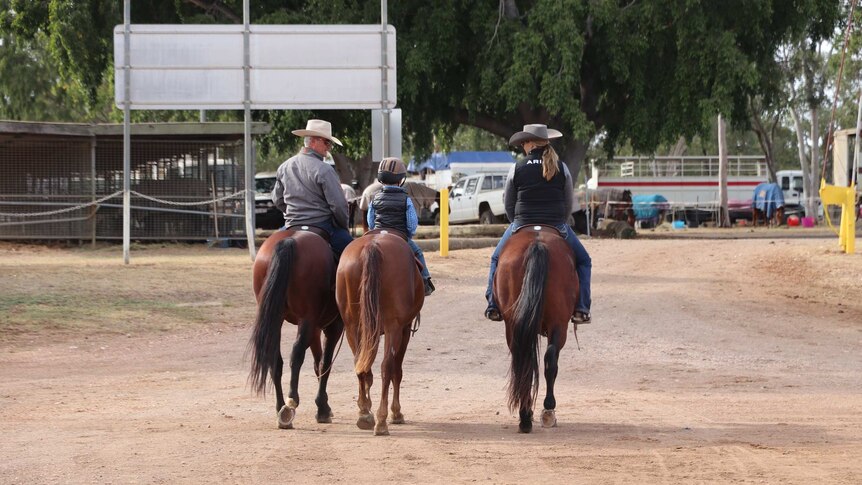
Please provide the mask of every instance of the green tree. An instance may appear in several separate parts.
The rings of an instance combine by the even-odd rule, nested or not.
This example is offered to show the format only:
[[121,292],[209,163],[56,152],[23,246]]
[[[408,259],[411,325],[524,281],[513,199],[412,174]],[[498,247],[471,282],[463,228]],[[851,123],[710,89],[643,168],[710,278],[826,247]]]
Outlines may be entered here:
[[41,35],[35,36],[29,41],[14,35],[6,33],[0,35],[0,118],[31,121],[75,121],[88,117],[88,107],[85,92],[74,79],[69,79],[61,75],[59,67],[46,49],[47,39]]
[[[721,113],[736,127],[748,121],[747,100],[754,96],[769,96],[776,86],[765,81],[773,74],[768,70],[777,48],[790,36],[813,31],[832,31],[839,0],[437,0],[401,0],[390,4],[389,20],[398,30],[398,103],[403,111],[405,142],[416,155],[430,152],[434,133],[469,124],[506,139],[525,123],[544,123],[564,131],[565,138],[560,146],[562,158],[576,174],[587,150],[598,134],[607,152],[626,139],[638,151],[649,152],[661,144],[704,133],[716,114]],[[112,25],[121,22],[116,0],[12,0],[11,21],[1,22],[24,36],[45,31],[50,37],[52,50],[65,68],[84,84],[94,99],[109,64]],[[253,23],[379,23],[379,0],[262,0],[253,2]],[[133,2],[133,22],[239,22],[241,0],[154,0]],[[367,180],[370,170],[367,112],[322,112],[352,145],[336,156],[360,160],[347,167]],[[273,124],[273,132],[261,147],[267,152],[283,152],[296,141],[288,134],[315,113],[289,112],[261,112],[254,115]]]

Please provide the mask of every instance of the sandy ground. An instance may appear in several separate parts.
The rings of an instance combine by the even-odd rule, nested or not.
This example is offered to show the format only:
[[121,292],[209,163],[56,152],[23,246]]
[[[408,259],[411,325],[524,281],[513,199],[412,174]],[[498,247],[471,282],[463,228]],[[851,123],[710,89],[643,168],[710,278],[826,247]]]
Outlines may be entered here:
[[[862,483],[862,354],[862,255],[839,255],[835,240],[740,240],[586,240],[593,259],[594,323],[579,330],[580,351],[572,338],[562,353],[557,389],[559,427],[518,434],[516,418],[506,409],[504,395],[508,358],[501,324],[484,321],[482,295],[490,249],[458,250],[447,259],[428,255],[439,291],[426,301],[421,328],[411,343],[405,362],[402,402],[407,424],[390,427],[391,437],[377,437],[356,427],[356,386],[349,346],[342,347],[328,388],[335,421],[325,425],[314,422],[316,383],[307,357],[300,384],[301,402],[293,431],[276,429],[273,395],[253,396],[246,385],[248,366],[244,354],[255,309],[250,288],[250,264],[246,252],[181,246],[149,247],[132,252],[132,266],[123,267],[117,247],[81,250],[0,244],[0,483],[326,483],[433,482],[550,483]],[[282,350],[289,352],[295,328],[287,325]],[[379,401],[379,381],[371,394]]]

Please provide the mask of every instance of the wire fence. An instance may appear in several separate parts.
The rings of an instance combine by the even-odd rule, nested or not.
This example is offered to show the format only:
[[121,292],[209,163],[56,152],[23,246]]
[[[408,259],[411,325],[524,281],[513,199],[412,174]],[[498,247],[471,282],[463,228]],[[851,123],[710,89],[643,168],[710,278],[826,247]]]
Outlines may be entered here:
[[[117,138],[75,137],[48,139],[31,136],[0,140],[0,238],[9,239],[121,239],[123,230],[123,197],[122,140]],[[208,140],[134,139],[132,144],[131,197],[131,238],[139,240],[164,240],[245,239],[245,194],[242,144],[236,141]]]

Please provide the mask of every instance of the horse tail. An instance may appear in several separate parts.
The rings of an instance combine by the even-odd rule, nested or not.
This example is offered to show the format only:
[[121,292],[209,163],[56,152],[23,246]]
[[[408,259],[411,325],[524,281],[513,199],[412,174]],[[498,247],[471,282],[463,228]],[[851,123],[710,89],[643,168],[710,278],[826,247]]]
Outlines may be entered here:
[[544,304],[544,291],[549,265],[549,256],[547,246],[539,241],[533,241],[526,251],[525,264],[526,268],[520,294],[514,308],[514,324],[511,348],[511,356],[510,379],[508,387],[508,404],[511,411],[518,410],[522,404],[535,401],[538,389],[539,375],[539,363],[538,359],[540,327]]
[[376,240],[373,239],[365,246],[361,256],[362,272],[359,302],[360,306],[359,339],[359,350],[355,363],[355,372],[358,374],[370,371],[379,343],[382,329],[379,312],[380,286],[380,269],[382,257],[382,252],[379,247]]
[[296,241],[289,237],[278,242],[274,249],[261,293],[257,316],[249,346],[252,351],[252,367],[249,378],[251,382],[252,389],[259,394],[265,394],[267,376],[277,366],[280,355],[280,338],[282,325],[284,318],[283,310],[287,305],[287,291],[290,281],[290,269],[295,257]]

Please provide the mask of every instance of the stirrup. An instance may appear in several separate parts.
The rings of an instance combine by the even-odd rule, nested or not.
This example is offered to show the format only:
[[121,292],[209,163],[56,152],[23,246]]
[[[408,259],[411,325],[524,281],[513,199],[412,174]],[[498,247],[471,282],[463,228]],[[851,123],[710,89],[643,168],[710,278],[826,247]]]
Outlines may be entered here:
[[571,322],[577,324],[589,324],[591,321],[591,316],[589,312],[575,311],[571,318]]
[[501,321],[503,320],[500,310],[490,305],[485,311],[484,316],[488,319],[492,321]]

